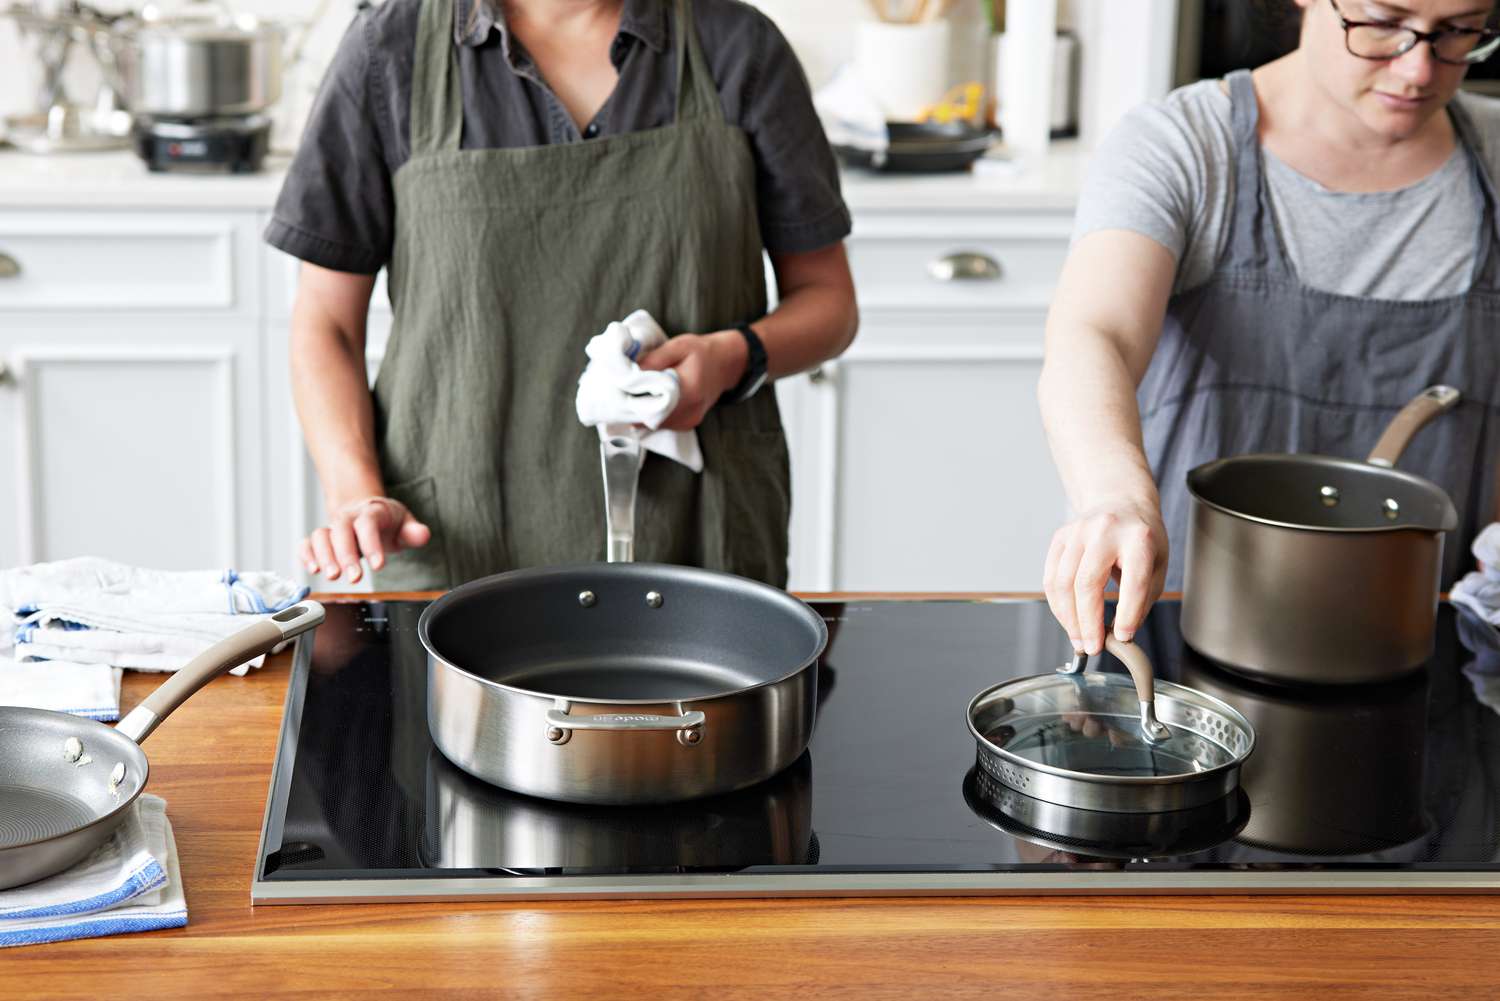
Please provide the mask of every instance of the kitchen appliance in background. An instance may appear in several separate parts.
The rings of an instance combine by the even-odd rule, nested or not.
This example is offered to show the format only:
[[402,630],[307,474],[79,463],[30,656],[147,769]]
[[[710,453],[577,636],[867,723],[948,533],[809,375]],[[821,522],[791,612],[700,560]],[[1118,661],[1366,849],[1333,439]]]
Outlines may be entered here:
[[39,87],[32,111],[6,116],[0,127],[0,138],[24,151],[39,154],[117,149],[130,144],[131,115],[123,109],[122,91],[106,81],[99,88],[91,105],[68,96],[62,78],[72,52],[82,50],[101,63],[101,70],[111,57],[106,43],[114,19],[74,0],[33,0],[0,9],[0,16],[16,23],[23,43],[39,67]]
[[269,147],[271,120],[267,113],[281,95],[286,31],[281,26],[235,12],[220,3],[196,3],[168,16],[148,5],[139,15],[116,24],[111,45],[114,81],[125,94],[136,121],[134,134],[136,150],[152,171],[176,170],[250,172],[258,170]]
[[[1051,139],[1069,138],[1078,136],[1081,75],[1081,52],[1077,35],[1067,28],[1056,31],[1051,68],[1051,81],[1049,101],[1048,132]],[[1003,86],[1010,43],[1006,34],[995,36],[994,77],[996,89],[995,101],[1003,108],[1006,99]]]

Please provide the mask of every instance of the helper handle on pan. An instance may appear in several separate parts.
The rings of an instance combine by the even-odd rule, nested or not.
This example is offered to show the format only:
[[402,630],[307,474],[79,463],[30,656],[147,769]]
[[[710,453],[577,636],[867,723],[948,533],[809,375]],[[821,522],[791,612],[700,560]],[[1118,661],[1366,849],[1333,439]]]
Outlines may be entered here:
[[607,563],[628,563],[633,561],[634,525],[639,473],[644,455],[637,430],[629,427],[621,429],[611,426],[600,444],[605,493],[607,544]]
[[685,711],[679,702],[676,706],[679,716],[669,716],[631,712],[573,716],[568,711],[569,706],[566,700],[561,700],[546,716],[548,727],[545,735],[551,744],[564,744],[570,739],[574,730],[603,730],[621,732],[676,730],[678,742],[691,747],[701,742],[707,714],[699,710]]
[[1453,408],[1462,399],[1458,389],[1444,385],[1435,385],[1425,389],[1402,409],[1386,428],[1366,461],[1371,464],[1387,468],[1392,468],[1415,434],[1435,417]]
[[[1141,734],[1148,743],[1158,743],[1170,737],[1170,730],[1156,718],[1154,699],[1154,672],[1149,658],[1135,643],[1119,641],[1112,634],[1106,633],[1105,649],[1123,663],[1129,672],[1135,687],[1140,707]],[[1087,668],[1088,654],[1077,654],[1072,665],[1059,669],[1064,673],[1081,673]]]
[[324,618],[324,608],[315,601],[304,601],[246,627],[207,649],[175,673],[118,723],[116,730],[140,744],[149,736],[163,719],[211,680],[321,623]]

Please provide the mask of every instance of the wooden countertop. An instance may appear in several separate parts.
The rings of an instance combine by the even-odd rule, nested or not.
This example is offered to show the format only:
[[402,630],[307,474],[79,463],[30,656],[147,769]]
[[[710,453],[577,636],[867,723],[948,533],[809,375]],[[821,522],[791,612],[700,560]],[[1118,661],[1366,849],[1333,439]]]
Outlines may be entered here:
[[[317,905],[250,907],[249,887],[291,660],[284,654],[245,678],[225,677],[196,695],[150,738],[151,791],[167,799],[186,885],[190,924],[184,929],[0,950],[0,998],[204,998],[230,996],[327,998],[382,993],[408,998],[462,991],[499,996],[768,997],[1003,997],[1089,999],[1357,996],[1363,998],[1496,997],[1500,985],[1500,896],[889,898]],[[121,708],[128,711],[161,679],[127,672]]]

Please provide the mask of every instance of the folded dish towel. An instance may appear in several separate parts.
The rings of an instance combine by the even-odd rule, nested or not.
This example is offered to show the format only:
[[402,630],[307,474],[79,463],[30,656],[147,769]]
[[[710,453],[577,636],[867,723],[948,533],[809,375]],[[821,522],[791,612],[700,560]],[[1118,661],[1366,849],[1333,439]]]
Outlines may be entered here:
[[111,838],[88,857],[66,871],[30,884],[0,891],[0,947],[15,946],[185,926],[187,910],[173,834],[162,798],[143,793]]
[[589,360],[579,380],[575,404],[580,423],[598,428],[601,440],[639,424],[651,430],[640,438],[645,449],[702,472],[703,462],[697,432],[657,431],[677,406],[681,391],[675,371],[642,371],[636,360],[667,340],[666,334],[646,310],[636,310],[623,320],[610,323],[605,330],[590,340],[585,349]]
[[18,706],[59,711],[102,721],[113,721],[119,719],[119,701],[122,670],[105,664],[86,664],[57,660],[42,662],[0,662],[0,706]]
[[814,105],[830,145],[869,151],[874,155],[876,167],[882,163],[890,142],[886,115],[877,100],[861,80],[853,65],[849,64],[840,68],[830,80],[814,96]]
[[1472,553],[1484,568],[1466,574],[1449,592],[1453,603],[1467,608],[1483,620],[1494,626],[1500,626],[1500,523],[1491,523],[1477,535],[1471,546]]
[[[14,646],[14,663],[0,662],[0,703],[62,710],[105,720],[118,719],[119,668],[173,672],[205,649],[243,627],[245,615],[269,614],[290,606],[307,595],[309,589],[277,574],[228,571],[167,572],[137,568],[97,558],[81,558],[0,571],[0,651]],[[233,670],[240,675],[263,662],[263,657]]]

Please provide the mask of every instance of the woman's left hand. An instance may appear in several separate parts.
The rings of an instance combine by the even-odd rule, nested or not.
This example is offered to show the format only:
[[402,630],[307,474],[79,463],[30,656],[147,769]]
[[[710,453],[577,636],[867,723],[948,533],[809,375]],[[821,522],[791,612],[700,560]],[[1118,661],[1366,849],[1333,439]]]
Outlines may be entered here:
[[683,334],[673,337],[641,358],[639,364],[642,370],[675,370],[680,383],[681,393],[677,407],[662,425],[661,429],[686,431],[696,428],[725,392],[738,384],[748,363],[748,348],[742,333],[732,329],[704,335]]

